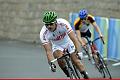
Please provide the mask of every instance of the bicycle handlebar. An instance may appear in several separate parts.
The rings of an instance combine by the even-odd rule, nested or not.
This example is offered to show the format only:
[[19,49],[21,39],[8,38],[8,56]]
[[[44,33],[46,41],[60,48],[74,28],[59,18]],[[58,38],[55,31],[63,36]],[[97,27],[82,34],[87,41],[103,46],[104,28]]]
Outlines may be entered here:
[[67,54],[63,55],[63,56],[52,60],[51,62],[53,62],[54,64],[54,62],[63,58],[70,55],[68,52]]
[[92,41],[87,38],[89,37],[84,37],[87,39],[88,43],[86,43],[86,45],[90,43],[92,43],[99,39],[101,39],[103,44],[105,44],[104,39],[103,41],[103,37],[98,37],[96,38]]
[[66,54],[61,57],[54,59],[51,61],[50,60],[51,64],[50,68],[52,72],[56,72],[56,65],[53,63],[58,60],[66,57],[66,56],[70,56],[70,54],[68,53]]
[[103,37],[98,37],[91,42],[94,42],[99,39],[101,39],[102,43],[105,44],[105,43],[103,39]]

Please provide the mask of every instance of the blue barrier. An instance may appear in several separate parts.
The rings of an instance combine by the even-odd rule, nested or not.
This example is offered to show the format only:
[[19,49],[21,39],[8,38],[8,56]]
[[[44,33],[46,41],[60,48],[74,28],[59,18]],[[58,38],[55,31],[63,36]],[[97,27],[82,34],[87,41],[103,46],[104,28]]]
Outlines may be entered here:
[[120,31],[120,20],[116,19],[111,19],[113,18],[109,19],[109,24],[108,35],[109,33],[108,37],[109,41],[108,39],[108,58],[111,59],[115,59],[120,60],[120,35],[119,37]]
[[72,29],[75,30],[74,27],[74,23],[75,19],[79,16],[78,15],[77,13],[70,13],[69,17],[71,26],[72,26]]

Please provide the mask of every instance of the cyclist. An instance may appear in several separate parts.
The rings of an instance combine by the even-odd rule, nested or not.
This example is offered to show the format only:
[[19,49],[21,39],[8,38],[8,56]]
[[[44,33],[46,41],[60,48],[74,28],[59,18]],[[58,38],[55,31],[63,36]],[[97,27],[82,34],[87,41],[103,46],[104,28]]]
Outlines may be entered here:
[[[50,60],[53,60],[53,58],[57,58],[62,56],[64,54],[63,51],[63,50],[67,48],[70,54],[70,56],[72,60],[75,65],[80,71],[81,73],[84,77],[84,78],[88,78],[87,71],[86,73],[85,68],[83,64],[81,63],[80,62],[76,55],[76,52],[79,51],[80,51],[79,43],[69,23],[69,22],[64,19],[60,18],[57,18],[57,14],[56,13],[52,11],[47,11],[49,12],[45,12],[43,17],[43,21],[44,25],[41,30],[40,34],[40,38],[43,46],[45,49],[48,61],[48,62],[51,67],[51,69],[54,73],[56,69],[55,64],[50,62],[52,61]],[[65,62],[63,60],[59,60],[61,61],[58,61],[58,63],[60,67],[67,76],[68,78],[69,76],[67,69],[66,71]],[[80,52],[81,54],[83,53],[81,52]],[[52,67],[53,66],[54,64],[54,67]]]
[[[85,46],[86,41],[84,37],[86,37],[86,36],[90,38],[91,38],[91,33],[89,29],[90,26],[92,25],[98,33],[101,38],[103,38],[103,36],[99,28],[99,27],[96,22],[93,16],[87,13],[89,12],[85,9],[81,9],[79,12],[79,17],[74,21],[74,25],[77,37],[79,41],[82,45],[83,46]],[[97,57],[95,54],[94,56],[96,59],[97,62]],[[97,52],[97,49],[94,45],[94,47]]]

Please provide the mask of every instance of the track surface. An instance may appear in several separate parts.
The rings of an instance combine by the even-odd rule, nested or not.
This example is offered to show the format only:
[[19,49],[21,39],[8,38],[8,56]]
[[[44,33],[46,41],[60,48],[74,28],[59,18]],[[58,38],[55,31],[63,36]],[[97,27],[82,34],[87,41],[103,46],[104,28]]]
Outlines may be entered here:
[[[43,47],[40,46],[42,45],[26,43],[17,41],[0,40],[0,78],[66,78],[66,77],[63,72],[62,72],[56,62],[57,68],[57,72],[54,73],[49,70],[49,64],[48,66],[47,61]],[[84,63],[86,67],[86,69],[89,74],[90,78],[98,78],[102,77],[100,75],[92,64],[89,63],[87,59],[84,59]],[[117,66],[113,67],[112,64],[116,62],[110,61],[108,61],[108,66],[113,78],[120,78],[120,66]]]

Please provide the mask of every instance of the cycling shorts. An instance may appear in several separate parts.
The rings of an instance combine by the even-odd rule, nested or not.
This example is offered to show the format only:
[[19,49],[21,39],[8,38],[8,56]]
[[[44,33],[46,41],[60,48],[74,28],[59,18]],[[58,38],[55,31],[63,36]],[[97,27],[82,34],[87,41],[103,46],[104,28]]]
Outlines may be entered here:
[[85,32],[81,32],[81,37],[85,37],[86,36],[90,38],[91,38],[91,33],[89,29]]
[[66,43],[63,45],[55,45],[55,43],[52,47],[53,53],[57,50],[59,50],[63,52],[65,50],[63,49],[68,49],[68,51],[71,55],[74,51],[75,53],[75,47],[72,41],[71,41],[67,43]]

